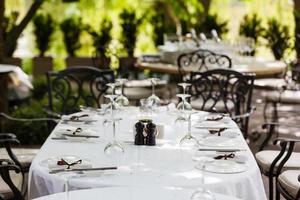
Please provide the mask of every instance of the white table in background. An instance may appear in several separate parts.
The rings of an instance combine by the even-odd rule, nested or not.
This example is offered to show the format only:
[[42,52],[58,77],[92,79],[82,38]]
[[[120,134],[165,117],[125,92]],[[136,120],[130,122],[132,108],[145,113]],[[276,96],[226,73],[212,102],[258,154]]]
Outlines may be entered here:
[[[134,187],[171,187],[195,190],[201,185],[202,175],[195,167],[197,163],[191,159],[196,151],[189,148],[183,148],[178,145],[180,139],[187,131],[187,123],[174,123],[176,116],[165,111],[153,115],[153,123],[165,125],[164,140],[158,140],[156,146],[137,146],[133,145],[133,135],[132,131],[134,125],[141,116],[137,108],[131,107],[122,112],[122,120],[119,125],[117,136],[124,143],[125,153],[120,156],[107,156],[103,151],[105,146],[109,141],[109,137],[113,133],[102,125],[104,117],[98,115],[94,118],[99,120],[93,124],[79,126],[83,128],[87,127],[93,129],[100,135],[100,139],[96,139],[88,142],[76,142],[52,140],[55,130],[49,137],[34,160],[30,168],[29,187],[29,199],[64,191],[64,179],[58,175],[49,174],[48,168],[40,165],[40,162],[50,157],[66,155],[74,155],[91,160],[93,167],[108,166],[117,166],[119,170],[100,172],[95,172],[90,175],[81,176],[76,178],[72,178],[69,182],[71,190],[105,187],[127,186]],[[248,200],[258,199],[262,200],[266,199],[265,193],[260,172],[253,155],[241,134],[235,139],[239,141],[241,147],[248,150],[241,153],[247,157],[247,171],[240,173],[233,174],[205,173],[205,179],[206,187],[213,192],[224,194]],[[196,137],[199,137],[201,131],[208,131],[206,130],[197,130]],[[231,120],[231,125],[239,131],[235,123]],[[62,125],[60,124],[55,128],[57,129]]]
[[[189,200],[191,196],[194,191],[186,189],[177,189],[155,188],[147,188],[125,187],[109,187],[107,188],[88,189],[82,190],[77,190],[69,192],[68,196],[70,200],[81,200],[85,199],[90,200],[94,199],[113,200],[161,200]],[[66,193],[57,193],[52,195],[41,197],[34,200],[66,200]],[[219,194],[214,194],[217,200],[240,200],[240,199],[225,195]]]

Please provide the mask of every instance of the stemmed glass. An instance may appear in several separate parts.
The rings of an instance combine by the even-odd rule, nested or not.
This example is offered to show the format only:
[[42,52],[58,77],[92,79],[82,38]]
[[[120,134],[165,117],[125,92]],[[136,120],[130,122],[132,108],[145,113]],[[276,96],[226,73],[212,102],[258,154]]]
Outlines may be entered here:
[[190,103],[188,103],[187,98],[191,97],[191,95],[187,94],[177,94],[176,96],[180,98],[182,100],[178,103],[177,108],[179,111],[183,111],[183,112],[187,110],[192,110],[192,107]]
[[214,200],[216,199],[214,195],[210,191],[206,189],[205,184],[205,167],[207,163],[212,161],[211,158],[207,157],[202,157],[201,161],[199,161],[199,163],[194,167],[197,169],[202,173],[201,183],[201,187],[199,188],[192,194],[191,199],[192,200]]
[[183,88],[183,92],[181,93],[186,94],[186,91],[187,87],[191,86],[191,84],[189,83],[182,82],[184,83],[178,83],[178,86],[181,86]]
[[117,95],[105,95],[105,97],[109,99],[111,103],[111,119],[105,120],[103,124],[111,122],[112,124],[113,134],[113,138],[112,142],[110,142],[105,146],[104,151],[105,153],[109,153],[112,150],[118,151],[120,152],[124,152],[124,149],[120,142],[117,141],[116,136],[116,122],[117,122],[123,119],[119,118],[116,118],[114,115],[114,110],[113,108],[116,103],[115,101],[117,97]]
[[[106,85],[111,88],[112,92],[110,93],[113,95],[106,95],[105,97],[109,99],[110,99],[110,103],[113,107],[114,110],[117,110],[121,107],[116,103],[115,102],[115,101],[118,96],[118,95],[115,94],[115,89],[118,85],[118,83],[107,83]],[[113,101],[112,99],[113,97]]]
[[129,105],[129,101],[127,97],[123,94],[123,87],[125,83],[126,81],[127,83],[127,79],[119,78],[121,79],[117,79],[116,81],[118,84],[119,87],[120,85],[121,93],[117,98],[116,101],[118,104],[118,105],[122,106],[126,106]]
[[197,144],[198,142],[198,140],[192,135],[191,126],[191,118],[192,114],[196,113],[195,111],[191,110],[183,110],[182,112],[186,115],[188,116],[184,118],[187,119],[188,123],[187,131],[186,135],[181,138],[179,143],[180,145],[189,144]]
[[160,104],[160,99],[155,93],[155,85],[156,85],[158,80],[160,79],[157,78],[150,78],[149,81],[151,82],[152,88],[152,92],[151,96],[148,97],[148,101],[151,102],[152,106],[159,106]]

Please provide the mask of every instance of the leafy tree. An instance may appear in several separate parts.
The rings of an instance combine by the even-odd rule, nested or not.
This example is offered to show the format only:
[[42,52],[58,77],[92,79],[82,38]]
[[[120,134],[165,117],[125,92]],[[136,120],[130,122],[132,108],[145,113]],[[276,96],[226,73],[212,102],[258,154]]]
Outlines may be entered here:
[[[13,53],[16,48],[17,44],[17,41],[19,37],[25,28],[32,19],[37,11],[45,0],[34,0],[27,12],[19,24],[16,24],[17,18],[12,21],[8,21],[6,20],[4,15],[5,11],[5,0],[1,0],[0,3],[0,60],[7,56],[12,56]],[[11,22],[13,22],[13,24],[7,24]]]

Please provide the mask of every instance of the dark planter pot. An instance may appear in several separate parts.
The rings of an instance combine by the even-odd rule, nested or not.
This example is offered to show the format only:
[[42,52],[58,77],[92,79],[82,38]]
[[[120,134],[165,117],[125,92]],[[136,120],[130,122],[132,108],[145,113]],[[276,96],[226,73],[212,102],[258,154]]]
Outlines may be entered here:
[[108,58],[101,58],[83,57],[67,57],[65,60],[67,68],[74,67],[90,66],[102,69],[105,69],[110,67],[110,59]]
[[6,64],[18,66],[22,68],[22,60],[20,58],[10,57],[6,57],[6,59],[5,57],[1,63],[2,64]]
[[46,72],[54,70],[53,69],[53,58],[51,57],[34,57],[33,60],[33,77],[36,78],[41,76],[45,76]]
[[137,58],[135,57],[120,57],[119,60],[119,68],[118,70],[119,76],[126,78],[129,78],[133,76],[133,78],[137,78],[137,71],[135,65],[137,61]]

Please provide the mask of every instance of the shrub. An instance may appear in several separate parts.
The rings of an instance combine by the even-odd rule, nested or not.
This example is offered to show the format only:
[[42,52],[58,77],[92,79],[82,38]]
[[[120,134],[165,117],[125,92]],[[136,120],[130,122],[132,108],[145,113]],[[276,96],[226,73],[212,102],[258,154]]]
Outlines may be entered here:
[[89,26],[87,29],[88,33],[92,36],[93,40],[93,45],[97,53],[95,54],[98,55],[99,53],[100,57],[105,58],[106,56],[106,49],[107,49],[112,38],[111,35],[112,24],[111,20],[107,19],[104,19],[101,23],[100,29],[99,32],[98,32],[94,30]]
[[195,30],[200,33],[201,32],[205,33],[206,35],[211,36],[211,30],[215,29],[220,36],[228,32],[228,22],[226,21],[219,21],[218,17],[215,13],[214,15],[207,15],[204,19],[200,24],[196,25]]
[[270,47],[276,60],[279,60],[283,58],[285,52],[290,46],[289,42],[290,38],[288,26],[282,25],[275,19],[272,19],[268,20],[268,27],[265,32],[264,36],[268,42],[266,46]]
[[55,29],[55,23],[52,18],[49,14],[45,15],[39,14],[41,15],[36,15],[33,20],[34,26],[34,32],[36,39],[37,46],[40,52],[40,56],[44,56],[45,52],[49,49],[50,39],[51,41],[51,36]]
[[77,17],[71,17],[64,20],[63,21],[60,25],[60,27],[63,33],[63,37],[67,52],[69,56],[75,56],[75,52],[81,47],[80,40],[80,36],[83,29],[81,21],[81,18]]
[[[239,30],[240,35],[251,38],[254,40],[256,46],[259,37],[262,36],[263,36],[264,30],[264,29],[261,24],[261,19],[255,14],[251,16],[249,15],[245,15],[242,22],[241,22]],[[255,51],[255,49],[253,53],[254,55]]]
[[124,46],[125,50],[126,49],[128,56],[133,57],[137,39],[138,32],[138,28],[140,25],[142,21],[141,19],[137,19],[136,16],[135,12],[131,10],[123,10],[121,14],[120,13],[122,32],[122,36],[121,41]]

